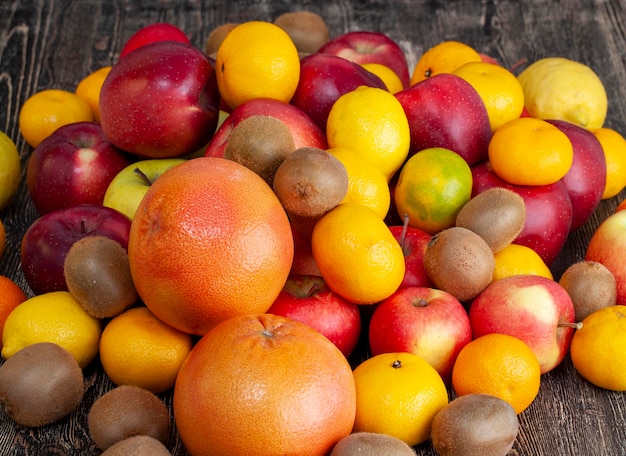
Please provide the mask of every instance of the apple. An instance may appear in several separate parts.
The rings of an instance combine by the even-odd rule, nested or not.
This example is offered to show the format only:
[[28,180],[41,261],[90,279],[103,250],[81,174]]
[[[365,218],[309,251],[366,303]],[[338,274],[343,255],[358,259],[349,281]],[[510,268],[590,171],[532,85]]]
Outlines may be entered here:
[[102,204],[107,187],[118,172],[131,163],[130,157],[111,144],[100,125],[93,122],[80,122],[62,126],[41,142],[33,151],[28,161],[27,174],[27,186],[32,200],[40,215],[79,204]]
[[158,23],[153,23],[140,29],[129,38],[124,45],[120,53],[120,59],[124,57],[129,53],[138,48],[154,42],[167,41],[173,41],[190,44],[190,38],[179,28],[172,24],[160,22]]
[[492,333],[501,333],[517,337],[527,343],[536,355],[540,365],[542,374],[550,371],[560,364],[568,352],[574,329],[580,325],[574,321],[574,305],[567,291],[557,281],[536,275],[512,275],[491,283],[470,303],[469,317],[473,338]]
[[403,107],[409,122],[411,144],[410,155],[431,147],[443,147],[451,150],[463,157],[470,166],[486,160],[488,156],[488,146],[492,133],[486,108],[477,92],[468,82],[453,74],[442,73],[423,80],[406,89],[395,94]]
[[153,182],[159,177],[173,167],[186,161],[184,158],[171,158],[167,159],[148,159],[135,162],[122,169],[111,181],[105,193],[102,205],[115,209],[125,215],[132,221],[138,206],[141,201]]
[[471,167],[473,179],[472,197],[492,187],[502,187],[507,188],[517,193],[524,199],[526,214],[524,227],[514,242],[528,247],[534,250],[548,266],[552,264],[563,248],[569,234],[572,221],[573,211],[567,189],[561,180],[553,184],[541,186],[522,186],[510,184],[502,179],[494,173],[487,161]]
[[346,300],[329,289],[322,277],[310,275],[292,275],[287,280],[283,288],[276,299],[267,312],[273,314],[287,317],[305,324],[315,329],[326,337],[347,357],[351,354],[359,341],[361,330],[361,319],[359,306]]
[[626,305],[626,259],[626,211],[619,210],[608,217],[596,228],[588,244],[585,254],[585,261],[594,261],[602,264],[613,273],[616,282],[617,292],[616,304]]
[[33,292],[37,295],[53,291],[63,291],[67,290],[63,271],[65,259],[69,250],[73,243],[85,237],[98,235],[107,237],[120,243],[125,249],[127,248],[131,222],[126,216],[111,208],[100,205],[79,205],[62,209],[42,215],[32,223],[26,231],[22,239],[20,256],[23,273],[26,280]]
[[386,66],[393,70],[398,76],[404,88],[408,88],[410,83],[410,78],[407,60],[404,52],[397,42],[387,35],[379,32],[371,31],[351,31],[339,35],[331,39],[325,43],[319,48],[318,53],[323,53],[335,55],[346,59],[358,64],[371,63],[378,63]]
[[100,96],[101,124],[108,139],[119,148],[143,158],[171,158],[193,153],[206,146],[215,131],[218,122],[220,101],[214,68],[203,52],[191,45],[172,41],[162,41],[145,45],[130,53],[113,65],[102,86]]
[[331,107],[340,96],[362,85],[379,88],[386,90],[386,86],[381,79],[358,64],[335,55],[319,53],[313,53],[301,59],[300,80],[295,92],[290,102],[304,112],[319,126],[322,131],[326,131],[326,123]]
[[403,251],[405,259],[405,274],[402,282],[399,288],[410,287],[434,287],[425,270],[423,258],[428,244],[433,236],[416,227],[412,227],[408,225],[408,217],[405,217],[403,225],[390,225],[389,229],[393,235],[398,241]]
[[306,237],[297,230],[293,224],[291,226],[294,243],[294,255],[290,275],[308,275],[321,276],[321,273],[313,256],[312,252],[310,236]]
[[406,287],[400,289],[377,305],[370,320],[368,340],[372,355],[391,352],[409,352],[421,356],[438,371],[444,381],[449,384],[451,380],[452,368],[459,352],[472,338],[470,323],[466,310],[457,298],[445,291],[429,287]]
[[601,201],[606,182],[606,159],[601,144],[593,133],[587,129],[575,124],[561,120],[546,120],[569,137],[572,144],[574,153],[572,166],[568,172],[561,180],[567,189],[572,204],[573,212],[571,230],[575,230],[584,224],[595,210]]
[[307,147],[326,149],[327,145],[325,132],[320,129],[311,118],[300,109],[292,104],[277,100],[266,98],[256,98],[243,103],[235,108],[224,120],[205,149],[205,156],[223,157],[230,135],[235,127],[243,120],[256,115],[265,115],[274,117],[284,122],[292,133],[296,148]]

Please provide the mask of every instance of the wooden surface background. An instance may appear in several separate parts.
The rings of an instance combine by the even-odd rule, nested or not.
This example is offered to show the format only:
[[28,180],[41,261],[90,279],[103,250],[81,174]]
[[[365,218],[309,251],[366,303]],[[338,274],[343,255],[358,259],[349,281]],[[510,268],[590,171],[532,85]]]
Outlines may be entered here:
[[[224,22],[239,22],[253,19],[270,21],[283,12],[300,9],[314,11],[326,19],[332,36],[351,30],[372,30],[387,33],[404,48],[411,69],[423,51],[442,40],[459,40],[495,57],[508,67],[523,59],[531,61],[544,57],[557,56],[578,60],[593,68],[605,84],[609,98],[608,126],[626,134],[626,6],[623,0],[499,0],[466,1],[422,0],[373,0],[318,2],[311,0],[240,1],[226,0],[0,0],[0,128],[15,141],[21,154],[23,173],[31,150],[20,135],[17,119],[20,107],[29,96],[42,89],[57,88],[73,91],[80,80],[94,70],[114,63],[124,42],[140,27],[158,21],[171,22],[184,30],[196,46],[201,47],[212,28]],[[626,394],[597,389],[579,377],[568,358],[557,369],[543,376],[539,395],[533,404],[519,416],[521,430],[511,454],[532,456],[579,455],[626,455]],[[88,436],[87,413],[94,400],[113,386],[96,362],[85,370],[86,393],[80,407],[66,418],[54,424],[37,429],[16,426],[4,415],[0,422],[0,455],[96,455],[100,453]],[[0,264],[0,274],[11,276],[31,295],[20,269],[19,250],[22,235],[37,216],[23,181],[17,197],[0,215],[7,229],[8,245]],[[572,233],[563,252],[552,266],[557,279],[569,264],[582,259],[591,234],[624,196],[617,197],[603,202],[586,225]],[[173,455],[185,455],[186,451],[174,432],[168,445]],[[435,455],[429,442],[416,448],[418,455]],[[171,395],[162,394],[163,400],[171,406]]]

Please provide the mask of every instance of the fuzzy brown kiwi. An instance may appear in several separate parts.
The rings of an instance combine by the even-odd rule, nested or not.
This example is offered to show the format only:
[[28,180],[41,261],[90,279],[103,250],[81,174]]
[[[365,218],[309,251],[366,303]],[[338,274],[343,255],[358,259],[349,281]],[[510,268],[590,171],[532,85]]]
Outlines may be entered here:
[[42,342],[25,347],[6,360],[0,367],[0,400],[7,414],[16,422],[26,427],[40,427],[54,422],[66,416],[74,410],[82,400],[84,392],[84,380],[82,371],[72,354],[58,344]]
[[415,456],[415,451],[407,444],[403,441],[393,436],[381,433],[363,432],[356,432],[343,437],[334,447],[329,456],[378,456],[382,455],[405,456]]
[[601,263],[593,261],[580,261],[569,266],[559,280],[559,284],[565,288],[573,302],[575,313],[575,321],[580,322],[591,313],[601,308],[616,305],[617,293],[616,281],[612,272]]
[[106,318],[113,317],[132,305],[138,300],[138,295],[131,275],[127,252],[118,242],[103,236],[88,236],[77,241],[69,248],[64,264],[64,275],[68,290],[87,312],[95,318]]
[[433,235],[425,250],[423,260],[426,273],[436,287],[451,294],[461,301],[467,301],[478,295],[492,280],[495,264],[493,251],[482,237],[467,228],[461,227],[451,227]]
[[317,52],[321,46],[329,40],[329,31],[326,23],[324,19],[316,13],[301,10],[285,13],[279,16],[274,20],[274,24],[283,29],[291,38],[300,54],[305,55]]
[[88,414],[88,426],[91,437],[95,443],[100,449],[105,450],[118,442],[136,435],[144,435],[153,437],[165,445],[170,435],[172,425],[168,409],[158,396],[147,390],[139,387],[128,385],[120,385],[106,393],[94,402]]
[[301,217],[312,218],[318,217],[335,207],[343,201],[348,189],[348,176],[345,166],[336,158],[324,150],[312,147],[302,147],[291,153],[281,164],[276,171],[273,182],[273,189],[283,206],[288,212]]
[[521,232],[525,224],[526,216],[525,202],[519,194],[503,187],[494,187],[478,194],[468,201],[461,209],[457,215],[456,226],[468,228],[481,236],[495,253],[501,250],[514,241]]
[[205,52],[209,57],[214,58],[216,57],[217,50],[227,34],[236,26],[240,23],[228,22],[219,25],[212,30],[209,34],[205,42]]
[[126,456],[130,455],[135,456],[171,456],[171,453],[163,443],[152,437],[144,435],[137,435],[125,439],[116,443],[103,452],[102,452],[101,456]]
[[260,176],[271,186],[277,169],[284,160],[288,156],[296,149],[292,133],[284,122],[272,116],[264,115],[255,115],[242,120],[232,131],[224,152],[224,157],[242,164]]
[[483,394],[470,394],[456,398],[438,412],[435,416],[432,423],[431,437],[433,446],[437,453],[442,456],[507,456],[512,448],[519,431],[519,424],[517,416],[510,404],[503,400],[494,396]]

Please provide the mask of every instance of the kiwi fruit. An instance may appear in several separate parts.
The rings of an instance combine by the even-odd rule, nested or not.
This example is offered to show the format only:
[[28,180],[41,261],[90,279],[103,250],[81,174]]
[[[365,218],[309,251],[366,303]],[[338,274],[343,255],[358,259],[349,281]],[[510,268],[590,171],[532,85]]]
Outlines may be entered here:
[[348,190],[348,176],[345,166],[335,157],[322,149],[311,147],[301,147],[292,152],[280,165],[276,171],[273,182],[273,189],[286,211],[300,217],[313,218],[320,216],[332,209],[342,202]]
[[436,414],[432,422],[431,435],[432,444],[437,453],[442,456],[507,456],[512,448],[519,431],[519,422],[513,407],[507,402],[497,397],[485,394],[471,394],[458,397],[450,402]]
[[163,443],[152,437],[145,435],[136,435],[117,442],[101,453],[101,456],[126,456],[130,455],[135,456],[171,456],[171,452],[167,449]]
[[214,28],[209,34],[205,42],[205,52],[210,58],[215,58],[219,47],[226,36],[231,30],[240,23],[230,22],[221,24]]
[[274,24],[280,27],[290,36],[301,56],[317,52],[321,46],[329,40],[329,31],[326,23],[322,17],[315,13],[308,11],[300,10],[285,13],[279,16],[274,20]]
[[423,259],[425,271],[432,282],[436,287],[453,295],[460,301],[467,301],[478,295],[492,280],[495,264],[493,251],[482,237],[467,228],[454,226],[443,230],[433,235],[426,247]]
[[461,209],[457,215],[455,225],[467,228],[481,236],[495,253],[501,250],[514,241],[523,229],[526,219],[526,211],[524,199],[518,193],[503,187],[493,187],[482,192],[470,199]]
[[117,443],[130,437],[138,435],[150,436],[164,444],[166,444],[171,432],[172,425],[169,411],[164,403],[153,393],[143,388],[129,385],[121,385],[104,394],[93,403],[88,415],[88,428],[92,439],[100,449],[105,450]]
[[30,345],[18,351],[4,362],[0,367],[0,402],[6,412],[15,422],[27,427],[40,427],[54,422],[70,414],[82,400],[84,393],[84,379],[82,371],[72,354],[60,345],[48,341]]
[[379,456],[383,455],[404,456],[415,456],[415,452],[408,444],[396,437],[386,434],[370,432],[355,432],[344,437],[336,443],[329,456]]
[[593,261],[580,261],[569,266],[561,276],[559,283],[568,293],[573,303],[575,311],[575,321],[580,322],[584,320],[587,316],[596,310],[604,307],[608,307],[616,304],[617,294],[616,280],[612,272],[601,263]]
[[263,178],[272,187],[275,172],[287,156],[296,149],[292,133],[285,123],[275,117],[267,115],[255,115],[242,120],[232,131],[223,157],[237,162],[247,167]]
[[113,317],[132,305],[138,300],[138,295],[131,275],[127,251],[118,242],[103,236],[89,236],[76,241],[69,249],[64,264],[64,276],[68,290],[73,296],[90,315],[96,318],[106,318]]

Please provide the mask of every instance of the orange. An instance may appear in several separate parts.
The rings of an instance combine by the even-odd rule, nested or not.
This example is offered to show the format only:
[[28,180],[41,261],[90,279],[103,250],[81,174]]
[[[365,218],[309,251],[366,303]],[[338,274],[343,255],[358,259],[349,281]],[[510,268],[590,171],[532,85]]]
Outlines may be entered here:
[[139,205],[132,223],[129,238],[128,251],[131,273],[140,297],[148,308],[160,319],[171,326],[185,332],[201,335],[221,321],[233,316],[248,313],[263,313],[270,307],[285,283],[292,264],[294,247],[290,224],[282,205],[269,185],[258,175],[244,166],[231,160],[213,157],[197,157],[189,160],[169,170],[153,183]]
[[105,66],[91,73],[80,81],[75,90],[75,94],[87,102],[91,109],[96,122],[100,122],[100,109],[99,100],[101,88],[107,75],[111,71],[111,66]]
[[618,211],[625,210],[626,208],[626,198],[623,198],[625,199],[621,200],[615,210],[615,212],[620,212]]
[[373,304],[386,298],[398,289],[404,277],[405,269],[405,261],[402,248],[385,223],[372,209],[357,203],[343,203],[326,213],[314,226],[311,241],[312,254],[321,274],[329,288],[349,301],[359,304]]
[[602,199],[609,199],[619,194],[626,186],[626,140],[623,135],[611,128],[604,127],[599,129],[592,130],[592,132],[601,144],[606,161],[606,181]]
[[452,375],[452,386],[457,396],[476,393],[489,394],[504,400],[510,404],[518,414],[525,410],[535,399],[539,391],[541,374],[539,362],[530,347],[522,340],[510,335],[494,333],[478,337],[467,344],[462,348],[454,364]]
[[345,147],[358,152],[364,160],[370,160],[384,174],[389,182],[396,172],[402,165],[408,155],[410,144],[410,131],[407,117],[398,99],[388,91],[378,88],[361,86],[340,96],[332,106],[327,119],[326,133],[329,147]]
[[464,43],[452,40],[447,40],[439,43],[426,50],[420,57],[415,65],[410,83],[412,85],[440,73],[451,73],[463,64],[470,62],[482,62],[480,54],[472,47]]
[[512,243],[502,249],[494,254],[495,266],[493,277],[494,281],[513,275],[522,274],[533,274],[543,276],[549,279],[553,280],[553,275],[551,271],[539,254],[531,248],[526,246]]
[[[21,287],[11,279],[5,276],[0,276],[0,338],[2,335],[5,321],[13,309],[23,302],[27,300],[27,297]],[[3,237],[3,232],[1,228],[2,224],[0,222],[0,237]],[[0,339],[0,350],[2,347],[2,342]]]
[[28,98],[21,107],[18,121],[20,130],[27,143],[34,148],[44,139],[60,127],[71,123],[94,120],[94,115],[88,103],[73,92],[56,89],[47,89],[36,93]]
[[398,74],[389,67],[385,65],[377,63],[362,63],[361,66],[381,79],[389,91],[390,93],[394,94],[404,89],[402,82],[399,77]]
[[99,346],[101,362],[105,372],[115,385],[128,385],[140,387],[155,393],[161,393],[173,387],[178,373],[193,344],[192,336],[169,326],[158,319],[145,307],[135,307],[127,310],[111,319],[102,332]]
[[626,360],[624,356],[626,349],[626,305],[615,305],[596,310],[582,320],[582,328],[575,331],[570,347],[570,354],[574,366],[581,376],[593,384],[601,388],[617,391],[626,391]]
[[301,323],[284,317],[268,314],[238,316],[224,321],[202,337],[191,352],[180,371],[174,388],[173,405],[175,423],[185,446],[195,456],[209,455],[246,456],[254,454],[272,455],[327,455],[336,443],[352,431],[356,410],[355,384],[350,365],[339,349],[317,331]]
[[524,93],[522,87],[517,78],[511,71],[499,65],[485,62],[468,62],[452,72],[468,82],[478,93],[485,105],[488,115],[492,132],[509,121],[519,118],[524,108]]
[[511,121],[502,126],[495,131],[488,146],[488,156],[493,171],[501,178],[511,184],[518,185],[547,185],[555,183],[567,174],[573,162],[573,146],[567,135],[548,122],[540,119],[529,117],[523,117]]
[[470,200],[473,182],[471,170],[466,161],[458,154],[448,149],[442,148],[429,148],[412,155],[406,162],[400,171],[394,193],[394,201],[398,214],[402,219],[406,214],[409,218],[409,225],[420,229],[432,235],[455,224],[457,214],[465,204]]
[[379,354],[367,359],[357,366],[353,371],[356,387],[356,417],[354,425],[354,432],[369,432],[386,434],[398,438],[411,446],[424,442],[430,437],[431,424],[436,414],[448,404],[448,395],[444,382],[436,370],[417,354],[400,352]]
[[248,21],[235,26],[224,38],[217,51],[215,67],[219,92],[227,106],[232,109],[253,98],[270,98],[289,103],[299,83],[300,71],[300,63],[298,51],[290,36],[281,28],[273,23],[262,21]]

